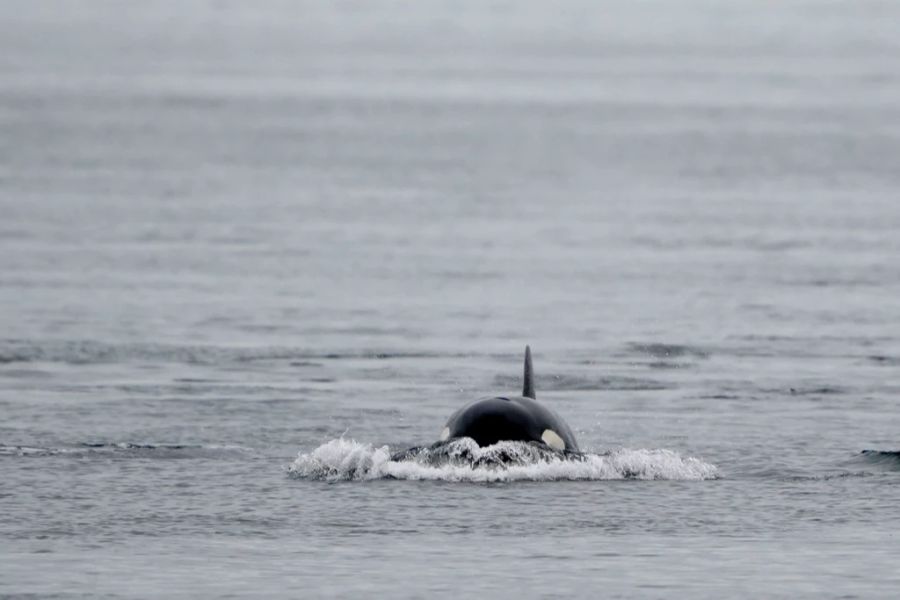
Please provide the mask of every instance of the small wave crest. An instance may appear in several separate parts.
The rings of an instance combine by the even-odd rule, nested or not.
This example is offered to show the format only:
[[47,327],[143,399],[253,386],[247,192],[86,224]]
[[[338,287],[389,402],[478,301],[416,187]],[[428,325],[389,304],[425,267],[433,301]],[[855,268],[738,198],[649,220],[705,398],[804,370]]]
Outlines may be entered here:
[[288,468],[289,475],[293,478],[332,481],[361,481],[382,479],[431,480],[463,482],[553,481],[560,480],[702,480],[718,478],[718,467],[693,457],[684,457],[670,450],[620,449],[604,454],[585,454],[564,456],[531,444],[519,442],[502,442],[482,449],[470,439],[455,440],[439,448],[423,448],[393,456],[388,446],[377,447],[350,439],[340,438],[325,443],[309,453],[301,453]]
[[900,470],[900,450],[889,451],[885,450],[874,450],[870,449],[861,451],[861,457],[869,463],[893,470],[895,469]]

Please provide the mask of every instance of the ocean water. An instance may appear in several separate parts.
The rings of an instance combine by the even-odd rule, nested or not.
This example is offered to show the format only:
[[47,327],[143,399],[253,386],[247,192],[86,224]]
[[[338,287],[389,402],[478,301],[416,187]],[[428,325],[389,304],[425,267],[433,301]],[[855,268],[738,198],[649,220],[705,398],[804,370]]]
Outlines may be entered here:
[[[308,2],[152,1],[143,3],[1,0],[0,22],[0,596],[76,598],[319,597],[894,598],[900,585],[900,317],[900,4],[874,1],[684,2]],[[470,399],[519,390],[524,344],[533,350],[538,398],[565,417],[589,457],[584,461],[528,460],[506,466],[391,461],[391,452],[435,441],[448,415]]]

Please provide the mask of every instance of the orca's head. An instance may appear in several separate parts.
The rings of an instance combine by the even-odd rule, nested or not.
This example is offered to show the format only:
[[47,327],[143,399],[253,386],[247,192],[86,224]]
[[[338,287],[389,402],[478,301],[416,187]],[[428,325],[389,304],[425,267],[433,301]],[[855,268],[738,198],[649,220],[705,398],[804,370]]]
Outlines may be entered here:
[[536,401],[534,389],[530,348],[526,347],[523,392],[522,396],[485,398],[468,404],[451,416],[441,434],[440,441],[465,437],[472,438],[480,447],[489,446],[501,441],[519,441],[543,443],[558,451],[578,451],[578,447],[571,429],[559,416]]
[[457,438],[467,437],[472,439],[481,447],[489,446],[501,441],[541,442],[558,451],[578,451],[574,437],[566,424],[556,415],[532,399],[523,397],[495,397],[478,400],[465,406],[450,418],[441,434],[441,441]]

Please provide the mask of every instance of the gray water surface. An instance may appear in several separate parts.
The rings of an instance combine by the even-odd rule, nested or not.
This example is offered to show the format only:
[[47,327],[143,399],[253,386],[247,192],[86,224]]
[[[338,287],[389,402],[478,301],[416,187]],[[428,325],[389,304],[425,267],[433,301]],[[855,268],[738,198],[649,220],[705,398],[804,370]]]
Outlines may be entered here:
[[[892,598],[898,588],[900,468],[900,34],[900,5],[892,2],[261,2],[0,1],[0,597],[353,597]],[[435,440],[447,416],[473,397],[519,390],[524,344],[534,349],[538,397],[565,417],[595,462],[579,471],[544,463],[512,472],[418,469],[391,464],[388,453]]]

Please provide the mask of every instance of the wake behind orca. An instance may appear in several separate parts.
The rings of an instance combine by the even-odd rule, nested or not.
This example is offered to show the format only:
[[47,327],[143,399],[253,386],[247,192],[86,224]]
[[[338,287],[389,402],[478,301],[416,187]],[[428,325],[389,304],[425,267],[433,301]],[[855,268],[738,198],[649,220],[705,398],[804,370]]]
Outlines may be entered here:
[[512,456],[508,450],[498,447],[498,452],[488,455],[479,452],[479,456],[491,456],[491,461],[508,462],[524,457],[518,455],[523,453],[529,457],[551,454],[573,458],[582,456],[572,430],[560,416],[550,409],[537,402],[535,390],[530,346],[526,346],[524,363],[523,390],[521,396],[500,396],[478,399],[464,406],[451,415],[441,433],[438,441],[430,446],[413,448],[394,454],[391,460],[403,460],[420,457],[425,453],[432,458],[450,453],[460,458],[466,459],[467,446],[452,443],[469,437],[480,448],[492,447],[502,442],[524,442]]

